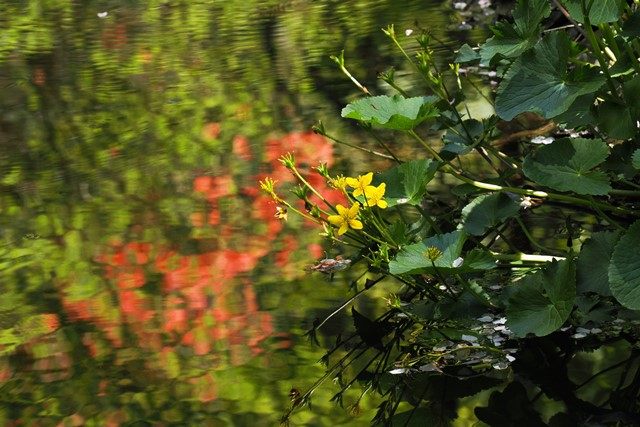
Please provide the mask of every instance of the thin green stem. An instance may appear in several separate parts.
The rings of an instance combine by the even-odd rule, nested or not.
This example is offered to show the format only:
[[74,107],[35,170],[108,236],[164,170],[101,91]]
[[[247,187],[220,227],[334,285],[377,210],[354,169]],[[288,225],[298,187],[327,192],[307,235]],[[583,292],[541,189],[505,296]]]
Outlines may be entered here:
[[606,203],[598,202],[560,194],[534,190],[525,189],[514,187],[509,187],[477,181],[466,177],[456,171],[455,170],[443,170],[460,180],[476,187],[491,191],[508,192],[532,197],[545,198],[566,202],[572,204],[589,207],[597,206],[601,209],[627,215],[640,216],[640,212],[635,211],[624,208],[613,206]]
[[380,157],[392,160],[399,160],[392,155],[389,155],[369,149],[353,144],[340,140],[328,134],[324,134],[322,135],[337,143],[352,148]]
[[608,65],[605,59],[600,46],[591,25],[589,18],[589,12],[586,5],[585,0],[581,0],[582,12],[583,12],[585,33],[593,51],[598,61],[601,70],[605,77],[613,98],[614,97],[620,101],[622,101],[618,93],[614,82],[608,70]]
[[564,260],[565,257],[554,256],[548,255],[541,255],[520,253],[510,254],[503,254],[492,252],[491,253],[493,257],[500,261],[524,261],[533,262],[546,263],[554,261]]

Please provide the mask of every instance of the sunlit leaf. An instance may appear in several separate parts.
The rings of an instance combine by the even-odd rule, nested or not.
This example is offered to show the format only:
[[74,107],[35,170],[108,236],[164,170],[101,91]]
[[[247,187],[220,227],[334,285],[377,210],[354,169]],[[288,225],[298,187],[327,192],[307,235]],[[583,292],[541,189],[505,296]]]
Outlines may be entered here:
[[405,98],[400,95],[390,96],[382,95],[360,99],[349,104],[342,109],[342,117],[354,119],[389,129],[400,130],[410,130],[428,118],[434,118],[438,116],[438,111],[434,104],[437,98],[431,97],[421,97]]
[[572,191],[579,194],[594,195],[603,195],[608,193],[611,189],[607,175],[600,171],[591,170],[606,160],[609,153],[607,145],[601,139],[592,139],[574,138],[557,140],[550,144],[539,148],[533,153],[527,156],[523,164],[523,170],[527,177],[538,183],[560,191]]
[[429,159],[420,159],[407,162],[374,176],[374,186],[383,182],[386,183],[386,190],[384,198],[390,207],[399,204],[411,204],[416,205],[421,203],[426,191],[426,187],[436,173],[439,163]]
[[[585,5],[591,5],[588,14],[590,24],[595,25],[617,21],[623,13],[625,4],[624,0],[586,0]],[[582,0],[563,0],[562,2],[565,7],[573,19],[580,23],[585,23],[582,7]]]
[[508,325],[517,337],[523,337],[530,333],[540,336],[548,335],[562,326],[571,313],[576,293],[576,281],[575,266],[571,260],[554,262],[543,270],[527,275],[522,279],[514,284],[515,288],[508,302],[507,313]]
[[[491,255],[485,251],[472,249],[466,257],[461,257],[462,248],[467,238],[466,233],[460,230],[430,237],[419,243],[408,246],[401,250],[393,261],[389,262],[389,269],[392,274],[423,273],[432,273],[436,271],[443,273],[449,272],[462,273],[490,269],[495,267],[495,261]],[[436,248],[442,254],[432,261],[427,255],[427,251]]]

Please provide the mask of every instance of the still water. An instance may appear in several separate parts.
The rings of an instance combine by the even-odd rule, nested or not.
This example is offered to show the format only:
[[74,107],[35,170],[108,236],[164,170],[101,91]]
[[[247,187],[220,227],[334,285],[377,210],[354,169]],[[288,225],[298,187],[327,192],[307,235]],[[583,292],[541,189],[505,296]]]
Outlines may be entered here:
[[[320,118],[336,134],[357,143],[363,135],[339,120],[340,107],[359,94],[328,58],[344,49],[348,68],[373,90],[381,91],[375,75],[390,65],[405,67],[379,29],[393,23],[398,29],[427,28],[443,43],[442,52],[478,30],[460,30],[461,21],[449,1],[311,0],[268,1],[94,0],[27,0],[0,4],[0,254],[0,425],[69,426],[168,425],[273,426],[289,405],[291,388],[306,389],[322,374],[322,347],[312,346],[303,335],[308,326],[349,297],[348,277],[339,275],[332,281],[303,267],[339,250],[322,244],[317,228],[291,216],[286,223],[274,217],[275,206],[257,190],[257,181],[269,174],[283,184],[293,181],[276,159],[290,150],[307,166],[325,161],[334,171],[360,173],[368,159],[309,132],[310,126]],[[357,406],[358,389],[345,400],[346,410],[329,401],[335,391],[330,380],[315,393],[311,410],[300,411],[291,419],[294,425],[367,425],[375,410],[375,397],[365,396]],[[327,325],[326,336],[337,333],[350,319],[338,317]],[[322,181],[309,170],[309,178],[322,187]]]

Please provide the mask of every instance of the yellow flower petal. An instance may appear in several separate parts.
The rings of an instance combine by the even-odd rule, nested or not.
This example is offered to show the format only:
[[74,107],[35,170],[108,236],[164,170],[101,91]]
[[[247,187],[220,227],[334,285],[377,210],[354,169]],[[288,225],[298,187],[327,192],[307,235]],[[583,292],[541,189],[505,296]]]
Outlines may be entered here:
[[358,187],[359,183],[359,180],[355,178],[350,177],[346,177],[345,180],[346,184],[351,187],[354,188]]
[[360,207],[361,206],[357,203],[354,203],[350,209],[349,209],[347,214],[347,218],[351,219],[356,217],[358,214]]
[[327,219],[330,223],[337,226],[345,222],[343,217],[339,215],[329,215]]
[[353,229],[358,230],[363,228],[363,225],[361,221],[355,219],[351,219],[350,221],[349,219],[349,227]]
[[379,200],[377,204],[377,206],[381,208],[382,209],[384,209],[388,207],[388,203],[384,200]]
[[345,234],[348,230],[349,226],[348,226],[347,222],[343,222],[338,231],[338,235],[340,235]]

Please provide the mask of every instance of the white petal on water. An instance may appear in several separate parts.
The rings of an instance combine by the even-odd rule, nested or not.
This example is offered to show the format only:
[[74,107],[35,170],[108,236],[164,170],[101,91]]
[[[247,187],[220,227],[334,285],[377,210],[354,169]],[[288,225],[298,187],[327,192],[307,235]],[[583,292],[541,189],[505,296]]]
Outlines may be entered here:
[[394,369],[388,372],[393,375],[398,375],[403,374],[410,371],[406,368],[396,368],[398,369]]
[[506,323],[507,321],[506,317],[502,317],[498,319],[494,321],[493,320],[493,324],[498,325],[502,325]]
[[576,339],[581,339],[586,337],[588,335],[585,333],[576,333],[570,336],[573,338]]
[[491,322],[493,321],[493,317],[490,315],[486,314],[481,317],[477,319],[479,321],[485,323]]
[[516,358],[515,357],[508,354],[507,356],[506,354],[506,359],[510,362],[512,362],[516,360]]
[[423,372],[427,372],[440,371],[439,367],[438,369],[434,364],[427,364],[419,367],[418,370]]
[[479,339],[475,336],[471,335],[467,335],[463,334],[461,337],[462,340],[465,341],[472,343],[479,341],[477,340]]
[[108,16],[108,12],[106,11],[102,11],[104,12],[99,12],[97,13],[97,17],[103,19],[107,17]]
[[507,362],[501,361],[502,362],[498,362],[492,365],[494,369],[498,370],[502,370],[507,369],[509,365],[508,364]]
[[452,262],[452,266],[455,268],[457,268],[461,266],[463,264],[464,260],[462,257],[458,257]]
[[406,29],[405,31],[405,35],[408,37],[409,36],[413,33],[413,29]]

